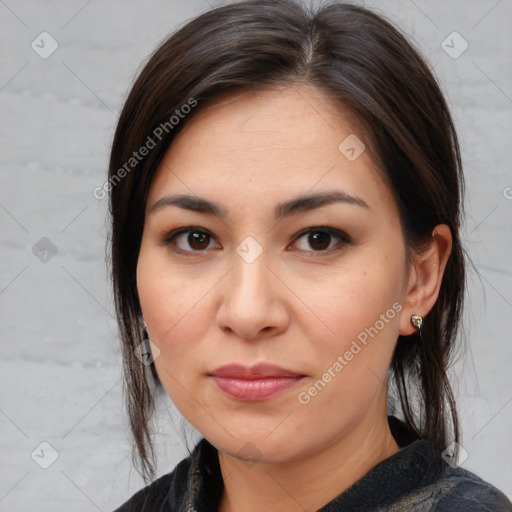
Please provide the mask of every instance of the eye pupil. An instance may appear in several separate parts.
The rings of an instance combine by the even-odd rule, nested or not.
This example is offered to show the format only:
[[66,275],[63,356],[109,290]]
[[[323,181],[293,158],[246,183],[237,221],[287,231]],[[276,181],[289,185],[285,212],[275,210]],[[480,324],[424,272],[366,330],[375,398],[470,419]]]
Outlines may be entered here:
[[[311,233],[308,238],[308,242],[310,243],[311,247],[320,250],[324,249],[329,246],[330,242],[330,237],[331,237],[330,233],[318,231],[317,232]],[[320,247],[317,246],[320,245]]]
[[[189,234],[188,241],[189,245],[194,249],[199,250],[208,247],[208,234],[199,232],[192,232]],[[203,243],[206,241],[206,244]]]

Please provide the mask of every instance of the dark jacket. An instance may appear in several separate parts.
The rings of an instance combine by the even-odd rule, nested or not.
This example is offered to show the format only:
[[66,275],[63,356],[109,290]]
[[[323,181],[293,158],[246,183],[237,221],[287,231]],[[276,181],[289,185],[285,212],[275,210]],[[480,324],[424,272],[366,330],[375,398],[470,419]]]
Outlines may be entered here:
[[[318,512],[400,512],[404,511],[423,512],[431,511],[442,512],[460,511],[465,512],[512,512],[512,504],[503,493],[471,472],[459,467],[453,467],[444,460],[441,451],[431,442],[417,437],[398,419],[391,416],[389,420],[391,431],[401,450],[378,464],[352,486],[321,508]],[[217,512],[223,488],[223,483],[216,449],[203,438],[195,447],[191,456],[181,461],[171,473],[163,476],[137,493],[114,512]]]

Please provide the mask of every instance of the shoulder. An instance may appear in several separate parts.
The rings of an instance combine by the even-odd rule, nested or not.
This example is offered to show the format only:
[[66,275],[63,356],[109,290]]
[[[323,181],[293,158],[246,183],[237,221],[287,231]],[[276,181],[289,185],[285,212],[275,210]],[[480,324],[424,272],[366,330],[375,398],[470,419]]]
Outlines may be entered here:
[[454,510],[463,510],[466,512],[512,512],[512,504],[505,494],[492,485],[471,472],[462,468],[456,468],[445,472],[444,476],[438,483],[438,498],[435,509],[438,512],[446,512]]
[[174,493],[173,492],[177,486],[186,482],[188,472],[190,465],[190,459],[186,458],[179,463],[172,472],[162,476],[137,492],[129,499],[113,512],[155,512],[166,509],[172,501]]
[[146,487],[134,494],[131,498],[113,512],[157,512],[200,509],[204,509],[214,503],[219,504],[222,491],[222,477],[219,464],[217,450],[203,437],[196,445],[192,453],[178,464],[173,471],[159,478]]
[[465,512],[512,512],[512,504],[505,494],[470,470],[449,463],[444,457],[440,447],[427,439],[419,438],[404,422],[394,417],[389,417],[390,427],[394,435],[399,441],[399,445],[403,447],[397,454],[389,459],[390,475],[401,482],[407,481],[402,475],[404,471],[408,474],[410,479],[408,484],[399,486],[399,491],[394,495],[398,497],[390,509],[396,512],[403,510],[446,512],[461,510]]
[[161,477],[136,493],[128,500],[113,512],[133,512],[138,511],[143,512],[157,510],[157,507],[162,505],[166,498],[173,476],[174,472],[173,472]]

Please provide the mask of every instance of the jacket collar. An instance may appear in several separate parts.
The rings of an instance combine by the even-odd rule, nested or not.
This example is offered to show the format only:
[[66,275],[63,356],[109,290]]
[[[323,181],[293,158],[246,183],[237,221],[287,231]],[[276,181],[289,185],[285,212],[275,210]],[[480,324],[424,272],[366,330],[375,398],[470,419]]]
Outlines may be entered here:
[[[319,510],[319,512],[334,512],[344,510],[373,509],[386,510],[386,505],[392,503],[412,490],[428,485],[437,479],[445,466],[440,450],[432,442],[420,438],[402,422],[393,416],[389,416],[388,420],[392,434],[400,447],[400,451],[379,463],[357,482]],[[184,460],[177,466],[168,496],[171,509],[180,512],[210,512],[217,509],[222,495],[223,485],[217,450],[204,437],[195,447],[190,457]]]

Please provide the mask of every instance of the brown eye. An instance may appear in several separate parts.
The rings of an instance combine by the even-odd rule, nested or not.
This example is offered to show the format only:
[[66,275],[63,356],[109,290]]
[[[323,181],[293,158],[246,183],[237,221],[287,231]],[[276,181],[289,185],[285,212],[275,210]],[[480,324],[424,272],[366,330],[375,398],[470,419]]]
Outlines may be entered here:
[[200,229],[190,227],[188,228],[183,228],[172,232],[165,237],[163,241],[166,245],[174,245],[176,248],[176,252],[181,253],[205,252],[205,250],[209,248],[210,243],[213,239],[212,235]]
[[313,249],[319,250],[323,250],[327,249],[330,244],[331,238],[331,234],[324,232],[316,232],[308,234],[308,242]]
[[[304,231],[296,238],[295,243],[303,239],[307,242],[298,249],[310,252],[330,252],[331,249],[341,248],[346,244],[350,243],[351,241],[350,237],[341,231],[328,227],[319,227],[315,228],[310,228]],[[330,245],[337,241],[334,245]]]
[[186,239],[189,246],[195,250],[201,250],[207,248],[209,244],[209,235],[205,233],[199,232],[190,232]]

